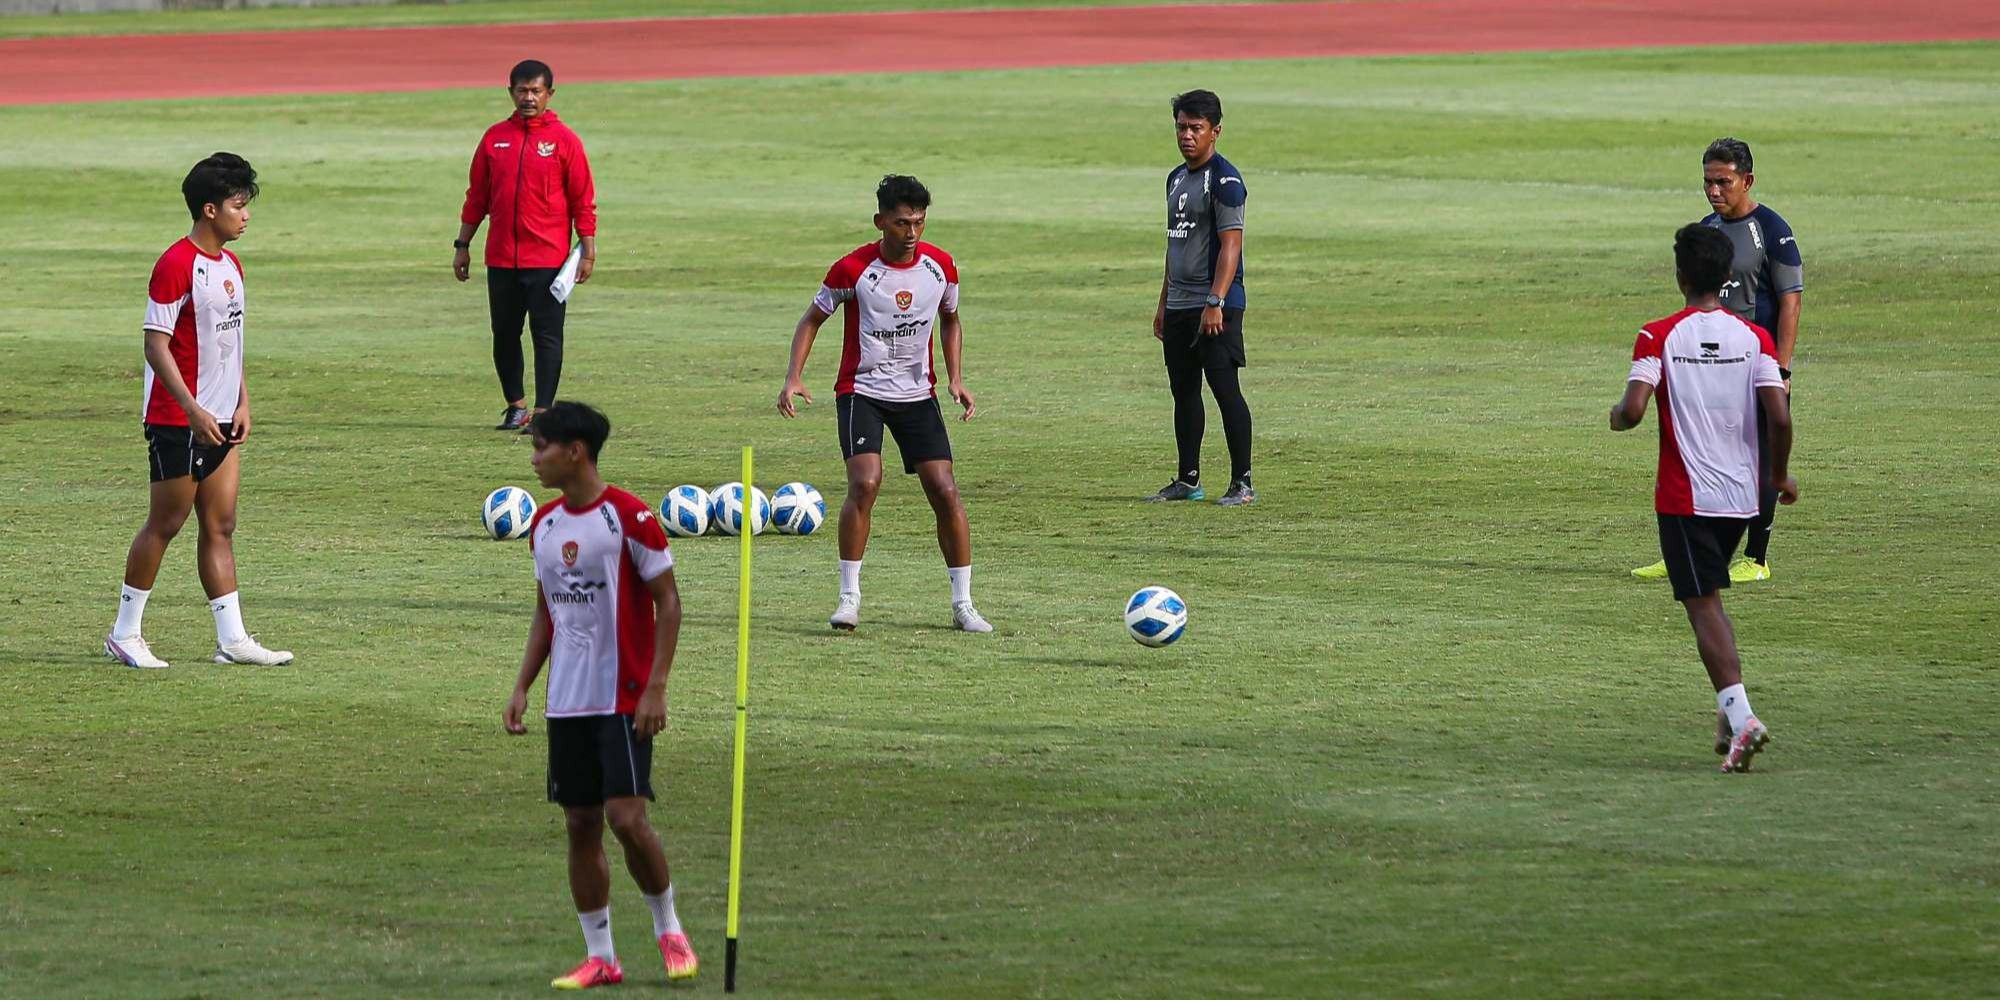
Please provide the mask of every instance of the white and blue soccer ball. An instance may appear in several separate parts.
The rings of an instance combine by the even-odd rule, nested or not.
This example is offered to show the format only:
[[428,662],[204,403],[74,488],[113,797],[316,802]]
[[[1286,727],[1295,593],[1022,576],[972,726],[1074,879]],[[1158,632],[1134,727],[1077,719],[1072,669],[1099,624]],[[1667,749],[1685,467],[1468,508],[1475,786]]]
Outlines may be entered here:
[[[718,487],[709,494],[711,524],[718,533],[734,536],[743,532],[745,516],[744,486],[737,482],[730,482]],[[749,513],[749,532],[754,536],[762,533],[770,522],[771,506],[766,494],[752,486],[749,490],[751,497]]]
[[771,520],[781,533],[796,535],[811,535],[824,522],[826,515],[825,501],[819,491],[807,482],[792,482],[782,486],[773,494],[771,502]]
[[528,532],[538,505],[527,491],[518,487],[506,486],[498,489],[489,494],[484,503],[482,513],[482,523],[489,535],[496,540],[511,540],[520,538]]
[[1124,618],[1127,629],[1132,638],[1143,645],[1156,648],[1172,644],[1184,635],[1188,617],[1187,605],[1177,593],[1164,587],[1147,586],[1134,593],[1128,601],[1125,609]]
[[668,534],[675,537],[693,537],[703,535],[710,525],[710,497],[707,491],[696,485],[680,485],[668,492],[661,502],[660,513],[663,525]]

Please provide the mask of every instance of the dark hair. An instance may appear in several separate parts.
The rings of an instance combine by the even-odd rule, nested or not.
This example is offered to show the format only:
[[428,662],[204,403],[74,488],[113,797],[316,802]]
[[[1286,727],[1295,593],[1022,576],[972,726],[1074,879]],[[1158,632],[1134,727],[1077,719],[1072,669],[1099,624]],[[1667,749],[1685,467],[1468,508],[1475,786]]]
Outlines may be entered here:
[[1207,119],[1211,126],[1218,126],[1222,123],[1223,111],[1219,96],[1212,92],[1204,89],[1197,89],[1173,96],[1171,103],[1172,109],[1177,118],[1180,114]]
[[892,174],[883,177],[876,190],[878,212],[891,213],[898,205],[905,205],[918,210],[926,210],[930,204],[930,193],[920,181],[913,176]]
[[1688,291],[1698,295],[1719,292],[1729,277],[1735,251],[1729,237],[1719,229],[1697,222],[1684,226],[1676,232],[1674,247],[1677,270],[1688,287]]
[[573,401],[559,400],[533,418],[530,425],[532,433],[545,441],[566,444],[580,441],[585,444],[591,462],[595,464],[611,429],[610,422],[604,413],[585,403]]
[[555,88],[553,70],[545,63],[538,60],[530,59],[517,63],[509,73],[509,89],[541,77],[549,89]]
[[195,164],[183,180],[182,191],[192,219],[201,220],[203,207],[209,204],[220,204],[241,193],[247,200],[255,198],[259,191],[255,171],[243,157],[227,152],[217,152]]
[[1705,150],[1702,160],[1704,166],[1710,163],[1730,163],[1741,173],[1753,173],[1753,160],[1751,150],[1747,143],[1733,137],[1724,137],[1714,140]]

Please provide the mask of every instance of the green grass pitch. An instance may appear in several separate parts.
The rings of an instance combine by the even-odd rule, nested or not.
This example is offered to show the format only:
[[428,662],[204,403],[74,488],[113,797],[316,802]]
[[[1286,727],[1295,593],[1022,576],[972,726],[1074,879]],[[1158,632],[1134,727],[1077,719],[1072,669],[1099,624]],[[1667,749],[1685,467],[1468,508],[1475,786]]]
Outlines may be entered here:
[[[2000,983],[2000,749],[1994,569],[2000,504],[2000,195],[2000,46],[1942,45],[1249,63],[894,77],[564,86],[556,105],[591,146],[603,214],[599,275],[572,303],[564,392],[611,413],[606,476],[644,495],[736,478],[737,448],[754,443],[762,486],[805,478],[839,502],[828,336],[807,374],[819,402],[791,424],[773,413],[790,328],[830,261],[865,239],[874,179],[914,171],[936,192],[929,235],[962,263],[969,379],[983,415],[953,431],[990,638],[948,632],[947,584],[915,482],[887,483],[867,563],[864,631],[832,636],[833,539],[758,540],[742,995],[753,997],[1968,997]],[[6,109],[0,173],[10,251],[0,317],[0,997],[535,997],[581,954],[563,878],[559,813],[541,801],[543,740],[499,728],[533,593],[525,548],[480,540],[477,502],[499,484],[533,485],[522,440],[497,433],[482,286],[449,281],[449,241],[478,130],[508,110],[488,91]],[[1657,556],[1649,504],[1655,431],[1607,432],[1636,324],[1673,311],[1670,230],[1701,215],[1698,151],[1725,132],[1755,144],[1761,194],[1797,228],[1809,267],[1796,397],[1802,503],[1780,515],[1772,581],[1729,592],[1752,696],[1777,739],[1752,776],[1719,778],[1708,748],[1713,704],[1678,607],[1625,570]],[[238,546],[249,625],[300,660],[284,671],[204,665],[213,638],[183,534],[152,597],[147,631],[174,671],[130,672],[96,657],[145,496],[137,328],[150,263],[187,226],[176,184],[190,162],[220,147],[248,155],[266,183],[245,241],[254,418]],[[1250,185],[1248,395],[1256,413],[1259,504],[1247,510],[1136,504],[1172,471],[1169,398],[1149,322],[1162,248],[1160,181],[1175,159],[1165,98],[1198,83],[1225,95],[1225,144]],[[690,995],[720,993],[737,561],[730,539],[675,544],[687,617],[655,779],[683,915],[709,967]],[[1153,652],[1124,637],[1120,601],[1142,583],[1172,585],[1193,607],[1187,639]],[[661,985],[636,892],[618,875],[613,906],[631,991]],[[1224,460],[1212,412],[1208,466]]]

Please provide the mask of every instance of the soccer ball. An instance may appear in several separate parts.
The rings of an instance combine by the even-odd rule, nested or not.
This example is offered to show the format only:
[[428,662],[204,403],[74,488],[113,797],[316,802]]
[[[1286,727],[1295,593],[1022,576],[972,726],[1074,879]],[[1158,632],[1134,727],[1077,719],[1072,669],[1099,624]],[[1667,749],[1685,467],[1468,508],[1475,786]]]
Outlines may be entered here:
[[823,497],[812,485],[802,482],[792,482],[780,487],[772,497],[771,519],[782,533],[798,535],[811,535],[825,521],[826,507]]
[[676,537],[693,537],[702,535],[707,531],[710,521],[710,498],[708,492],[696,485],[681,485],[668,492],[661,502],[660,513],[664,527],[669,534]]
[[525,489],[509,486],[494,490],[485,500],[482,513],[482,523],[489,535],[496,540],[512,540],[525,536],[537,509],[537,503]]
[[[731,482],[718,487],[709,494],[711,524],[719,533],[733,536],[741,533],[744,519],[744,490],[741,483]],[[770,520],[771,507],[766,494],[752,486],[749,520],[749,531],[754,536],[762,533]]]
[[1127,629],[1132,638],[1143,645],[1156,648],[1166,646],[1178,640],[1185,631],[1188,615],[1187,606],[1180,596],[1165,587],[1147,586],[1132,595],[1126,606],[1124,618]]

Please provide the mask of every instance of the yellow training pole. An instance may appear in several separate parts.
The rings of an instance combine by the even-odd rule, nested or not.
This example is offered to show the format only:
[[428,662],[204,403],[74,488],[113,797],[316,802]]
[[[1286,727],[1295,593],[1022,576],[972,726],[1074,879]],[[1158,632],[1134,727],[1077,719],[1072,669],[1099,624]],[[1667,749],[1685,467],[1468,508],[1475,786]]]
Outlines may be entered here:
[[745,445],[742,454],[743,513],[740,532],[739,615],[729,869],[726,931],[725,992],[735,992],[739,923],[748,687],[752,529],[757,512],[754,508],[752,447]]

